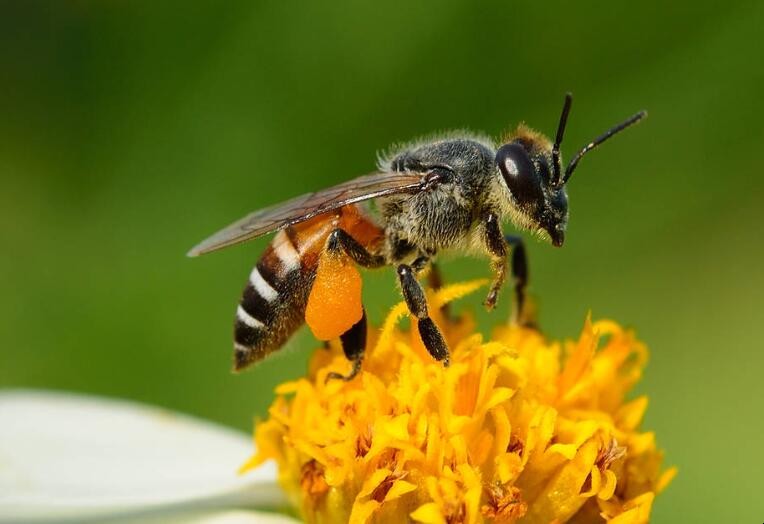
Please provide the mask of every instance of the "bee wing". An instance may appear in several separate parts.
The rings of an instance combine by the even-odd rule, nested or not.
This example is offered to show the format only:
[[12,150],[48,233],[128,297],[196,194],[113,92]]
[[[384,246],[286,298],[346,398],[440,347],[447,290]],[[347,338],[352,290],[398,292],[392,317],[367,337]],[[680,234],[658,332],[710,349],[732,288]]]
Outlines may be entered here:
[[204,240],[189,251],[188,256],[192,257],[204,254],[232,245],[240,243],[303,221],[346,205],[387,195],[403,193],[415,193],[436,181],[437,174],[427,174],[415,172],[376,172],[356,178],[329,188],[299,196],[282,203],[253,212]]

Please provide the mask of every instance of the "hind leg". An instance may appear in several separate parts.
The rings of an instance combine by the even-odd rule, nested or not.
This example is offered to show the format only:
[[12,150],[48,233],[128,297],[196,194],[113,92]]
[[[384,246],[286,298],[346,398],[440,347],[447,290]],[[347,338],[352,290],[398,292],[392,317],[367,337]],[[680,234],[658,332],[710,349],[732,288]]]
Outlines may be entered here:
[[377,268],[385,265],[385,260],[383,256],[378,254],[374,254],[370,252],[346,231],[338,228],[332,231],[327,241],[326,248],[331,254],[338,254],[343,253],[350,257],[355,263],[365,268]]
[[[340,336],[341,343],[345,355],[352,365],[350,372],[346,375],[335,372],[328,373],[326,381],[337,379],[348,381],[352,380],[360,371],[366,345],[367,331],[367,322],[365,310],[363,310],[361,319]],[[370,252],[347,232],[338,228],[331,233],[327,241],[326,247],[328,254],[336,256],[346,255],[357,264],[366,268],[376,268],[385,264],[384,256]]]
[[347,359],[351,362],[352,366],[350,371],[346,376],[336,372],[331,372],[326,376],[326,381],[337,379],[348,381],[352,380],[360,371],[363,359],[366,344],[367,330],[367,321],[364,309],[361,319],[340,337],[344,353]]

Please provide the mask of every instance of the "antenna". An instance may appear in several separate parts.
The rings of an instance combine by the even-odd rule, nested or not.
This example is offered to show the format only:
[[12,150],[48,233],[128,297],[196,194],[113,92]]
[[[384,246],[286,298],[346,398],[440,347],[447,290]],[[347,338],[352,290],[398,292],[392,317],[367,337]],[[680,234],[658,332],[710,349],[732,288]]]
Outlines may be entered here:
[[568,117],[572,103],[572,93],[568,92],[565,96],[564,106],[563,107],[559,122],[555,141],[552,149],[553,165],[553,178],[552,185],[557,186],[561,185],[560,145],[561,145]]
[[582,148],[571,160],[566,167],[562,184],[566,184],[583,156],[610,138],[614,135],[635,124],[647,116],[647,111],[643,110],[621,123],[613,127]]

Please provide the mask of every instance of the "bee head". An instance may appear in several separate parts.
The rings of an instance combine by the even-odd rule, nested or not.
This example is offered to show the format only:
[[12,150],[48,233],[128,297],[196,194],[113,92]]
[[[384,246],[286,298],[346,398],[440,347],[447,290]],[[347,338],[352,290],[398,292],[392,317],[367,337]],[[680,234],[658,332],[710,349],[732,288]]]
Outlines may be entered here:
[[554,144],[541,134],[528,128],[522,124],[496,152],[495,161],[500,175],[510,193],[509,204],[510,217],[517,226],[535,231],[548,238],[556,246],[563,246],[568,218],[568,199],[565,187],[581,158],[587,153],[615,134],[646,117],[646,111],[638,113],[622,123],[615,126],[582,148],[573,158],[563,170],[561,164],[560,147],[572,101],[572,96],[569,92],[566,96]]

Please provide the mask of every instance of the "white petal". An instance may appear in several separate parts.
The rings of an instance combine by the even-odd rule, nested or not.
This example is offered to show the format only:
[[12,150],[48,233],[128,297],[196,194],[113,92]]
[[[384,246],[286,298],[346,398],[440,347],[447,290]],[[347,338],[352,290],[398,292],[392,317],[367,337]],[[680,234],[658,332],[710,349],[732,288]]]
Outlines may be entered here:
[[141,515],[134,518],[125,520],[119,519],[119,524],[299,524],[299,521],[287,516],[271,513],[251,511],[233,510],[195,514],[182,513],[175,515],[165,515],[151,516]]
[[248,435],[191,417],[135,403],[64,393],[21,391],[0,391],[0,522],[30,521],[57,518],[91,517],[180,508],[249,507],[273,507],[285,502],[277,486],[275,468],[272,463],[244,476],[237,475],[236,470],[252,454],[253,446]]

